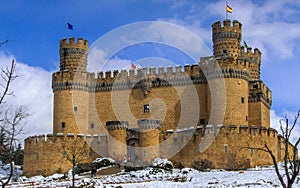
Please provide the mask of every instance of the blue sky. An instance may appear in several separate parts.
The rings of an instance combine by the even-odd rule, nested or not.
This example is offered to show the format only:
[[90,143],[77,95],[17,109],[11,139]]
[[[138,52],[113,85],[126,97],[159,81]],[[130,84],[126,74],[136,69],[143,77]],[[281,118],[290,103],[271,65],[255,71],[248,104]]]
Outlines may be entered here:
[[[35,128],[27,131],[29,135],[34,129],[36,133],[52,132],[52,106],[51,73],[59,68],[59,40],[66,37],[82,37],[89,40],[89,44],[93,44],[97,39],[112,30],[127,24],[144,21],[161,21],[179,25],[191,31],[203,40],[210,50],[212,50],[211,33],[211,26],[214,21],[225,19],[225,0],[199,0],[195,1],[157,0],[105,0],[85,1],[81,0],[75,1],[57,1],[35,0],[30,1],[12,0],[0,2],[0,41],[11,40],[6,44],[0,47],[0,65],[7,65],[13,57],[18,63],[19,80],[14,84],[16,97],[10,100],[14,103],[25,103],[34,114],[28,123]],[[292,114],[300,109],[300,64],[299,60],[300,48],[300,1],[286,0],[228,0],[229,5],[233,8],[233,13],[228,15],[231,20],[238,19],[243,25],[243,38],[251,47],[260,49],[262,53],[261,77],[273,92],[272,121],[276,123],[278,119],[287,113]],[[118,58],[125,58],[125,61],[130,60],[130,55],[124,56],[120,52]],[[75,26],[73,31],[67,29],[67,21]],[[160,51],[162,57],[165,51]],[[40,91],[45,92],[40,95]]]

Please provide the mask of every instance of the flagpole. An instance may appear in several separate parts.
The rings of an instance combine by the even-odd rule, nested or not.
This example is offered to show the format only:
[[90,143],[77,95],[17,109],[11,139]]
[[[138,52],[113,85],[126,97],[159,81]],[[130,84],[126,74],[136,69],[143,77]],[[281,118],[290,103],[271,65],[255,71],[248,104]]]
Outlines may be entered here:
[[228,13],[227,8],[228,4],[226,0],[225,0],[226,4],[225,8],[226,16],[226,21],[228,18]]

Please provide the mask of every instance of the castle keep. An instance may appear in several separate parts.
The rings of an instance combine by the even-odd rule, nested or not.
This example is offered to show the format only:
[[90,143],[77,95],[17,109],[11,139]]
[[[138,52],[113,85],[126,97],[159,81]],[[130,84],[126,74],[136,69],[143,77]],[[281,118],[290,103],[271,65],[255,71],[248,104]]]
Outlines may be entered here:
[[[224,20],[222,24],[220,20],[212,25],[213,54],[209,57],[201,57],[200,62],[190,65],[162,68],[144,68],[136,70],[111,71],[94,73],[87,72],[88,41],[79,38],[76,42],[73,38],[60,40],[60,70],[52,74],[52,87],[54,95],[53,128],[53,134],[32,136],[25,139],[24,174],[29,175],[43,174],[47,175],[60,171],[65,172],[71,168],[71,163],[65,159],[65,150],[71,150],[72,143],[79,139],[87,143],[87,150],[84,162],[88,162],[99,156],[107,156],[115,159],[130,155],[130,161],[144,160],[149,161],[157,157],[169,158],[174,164],[189,167],[194,161],[205,160],[211,161],[216,168],[224,168],[232,163],[250,166],[273,164],[267,153],[252,149],[260,147],[266,142],[278,158],[282,158],[283,139],[275,130],[270,127],[270,109],[272,102],[272,94],[270,90],[260,78],[261,52],[257,49],[245,48],[241,46],[242,32],[242,24],[237,21]],[[199,108],[192,108],[188,105],[196,104]]]

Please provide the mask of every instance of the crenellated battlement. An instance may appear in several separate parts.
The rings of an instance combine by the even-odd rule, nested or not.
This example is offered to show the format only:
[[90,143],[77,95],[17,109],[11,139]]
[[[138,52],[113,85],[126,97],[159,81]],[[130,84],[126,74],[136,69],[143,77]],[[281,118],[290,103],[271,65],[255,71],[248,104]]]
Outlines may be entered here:
[[[32,145],[37,145],[47,143],[52,143],[50,144],[57,143],[61,143],[64,141],[77,138],[80,138],[89,143],[95,142],[101,144],[105,144],[107,139],[107,135],[105,134],[100,135],[100,136],[97,134],[90,135],[92,134],[76,134],[76,135],[72,133],[57,133],[56,135],[50,134],[37,135],[28,137],[24,140],[26,146],[30,147]],[[104,143],[99,143],[102,142]]]
[[142,120],[138,120],[138,122],[137,123],[140,129],[155,129],[160,127],[162,123],[160,120],[153,120],[146,119]]
[[78,38],[76,43],[74,37],[72,37],[68,39],[65,38],[60,41],[60,49],[67,48],[81,48],[87,50],[88,48],[88,40],[84,40],[83,38]]
[[126,130],[128,127],[128,121],[107,121],[106,124],[107,130]]
[[272,102],[272,93],[270,89],[265,85],[263,81],[259,80],[255,81],[249,81],[249,102],[256,102],[261,101],[266,104],[269,108],[271,106]]
[[[164,87],[180,85],[203,84],[207,83],[207,79],[214,78],[239,78],[249,80],[250,76],[249,72],[250,66],[249,62],[239,61],[231,61],[226,58],[222,59],[223,58],[214,59],[216,60],[212,63],[206,60],[211,57],[201,58],[201,62],[191,65],[178,66],[174,67],[170,66],[166,68],[162,67],[154,68],[155,67],[146,68],[142,68],[135,70],[118,70],[102,72],[102,71],[98,72],[95,78],[95,73],[91,73],[78,71],[60,71],[52,74],[52,83],[53,91],[72,89],[93,92],[97,92],[115,90],[121,90],[145,87],[145,84],[150,83],[151,87]],[[220,65],[221,68],[216,68]]]
[[246,50],[243,45],[242,47],[241,45],[241,53],[240,58],[247,58],[248,61],[253,64],[259,64],[260,66],[261,62],[261,53],[259,49],[257,48],[254,49],[254,52],[251,47],[248,47]]
[[166,134],[175,134],[175,136],[184,136],[189,135],[192,133],[194,133],[196,139],[197,136],[201,138],[206,134],[217,134],[222,137],[224,137],[221,135],[233,134],[240,135],[259,136],[263,136],[267,138],[269,137],[273,138],[278,136],[278,131],[275,129],[271,128],[267,128],[263,126],[259,126],[253,125],[250,126],[246,125],[237,126],[237,125],[224,126],[221,124],[219,125],[206,125],[204,126],[200,125],[196,127],[191,127],[180,129],[175,130],[175,132],[172,128],[171,130],[167,130]]
[[242,31],[242,25],[239,21],[235,20],[234,20],[231,25],[231,21],[227,19],[223,21],[223,26],[221,22],[222,21],[218,21],[213,24],[212,27],[213,40],[219,38],[229,37],[230,38],[235,38],[240,39]]
[[87,63],[88,49],[88,41],[81,38],[78,38],[76,43],[73,38],[69,38],[68,40],[63,38],[60,42],[60,48],[59,52],[60,56],[60,71],[70,71],[68,70],[77,71],[81,71],[86,72]]
[[222,57],[226,56],[230,58],[235,60],[239,55],[240,51],[240,43],[242,36],[242,24],[239,22],[235,20],[231,23],[231,21],[227,19],[223,21],[223,26],[220,21],[216,22],[212,25],[212,39],[214,46],[213,45],[214,50],[214,54],[212,54],[216,57]]

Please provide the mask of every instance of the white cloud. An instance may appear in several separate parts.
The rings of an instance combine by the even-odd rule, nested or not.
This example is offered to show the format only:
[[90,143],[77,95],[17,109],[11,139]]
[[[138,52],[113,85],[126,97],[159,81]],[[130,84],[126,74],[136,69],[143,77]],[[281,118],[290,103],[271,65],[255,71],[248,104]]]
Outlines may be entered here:
[[[6,103],[4,104],[13,108],[22,105],[27,106],[28,112],[32,115],[27,118],[25,124],[23,133],[20,138],[21,139],[31,135],[50,133],[52,132],[52,119],[53,99],[51,87],[51,72],[45,71],[44,69],[37,67],[32,67],[25,64],[16,60],[16,73],[19,77],[14,81],[12,83],[11,88],[14,92],[14,96],[7,96],[5,99]],[[16,58],[12,55],[8,55],[0,52],[0,57],[1,67],[10,66],[12,59]]]

